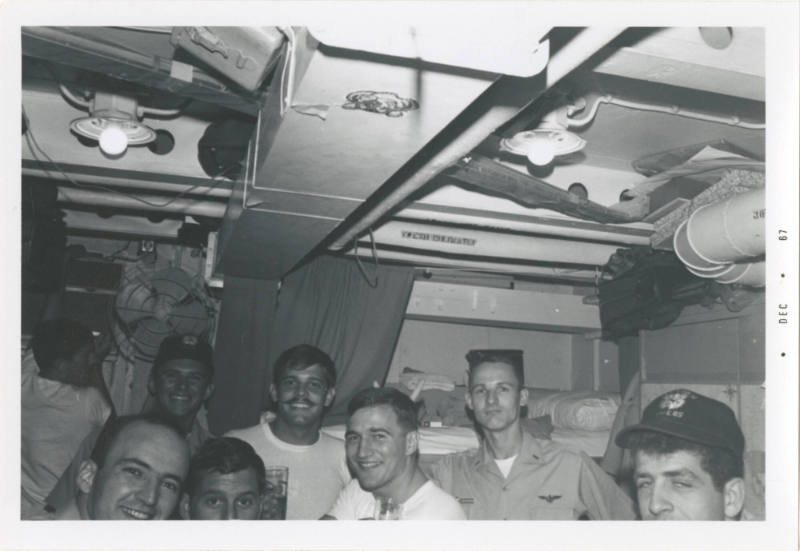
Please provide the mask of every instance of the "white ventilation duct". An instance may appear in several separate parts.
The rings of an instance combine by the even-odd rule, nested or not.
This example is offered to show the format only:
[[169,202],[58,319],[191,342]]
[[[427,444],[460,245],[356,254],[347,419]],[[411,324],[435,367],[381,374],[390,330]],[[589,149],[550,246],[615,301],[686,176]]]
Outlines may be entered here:
[[764,255],[766,245],[765,236],[765,191],[761,188],[736,195],[724,201],[704,206],[694,211],[690,217],[680,225],[673,238],[674,251],[690,272],[700,277],[712,278],[721,283],[736,283],[755,286],[764,286],[765,262],[757,260]]

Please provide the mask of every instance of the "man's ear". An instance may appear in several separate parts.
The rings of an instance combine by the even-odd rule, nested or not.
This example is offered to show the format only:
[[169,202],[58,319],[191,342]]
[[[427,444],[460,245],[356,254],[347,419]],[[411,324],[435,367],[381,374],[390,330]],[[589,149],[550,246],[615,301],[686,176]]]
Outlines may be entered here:
[[411,431],[406,434],[406,444],[405,455],[411,455],[418,450],[419,440],[419,431]]
[[527,388],[522,388],[520,392],[520,408],[521,408],[527,405],[529,397],[529,393]]
[[211,396],[212,395],[215,388],[213,383],[209,383],[205,392],[203,400],[204,401],[208,400]]
[[325,407],[329,407],[333,402],[336,393],[335,388],[331,388],[326,391],[326,393],[324,401],[324,405]]
[[277,390],[274,384],[271,383],[269,387],[269,395],[273,403],[277,404],[278,400],[277,394]]
[[472,410],[474,409],[470,392],[469,393],[469,389],[465,394],[465,399],[466,405],[468,409]]
[[97,465],[92,459],[87,459],[82,462],[79,468],[77,479],[77,486],[82,493],[89,494],[92,488],[98,469]]
[[183,520],[190,520],[190,498],[185,492],[181,498],[178,509],[180,515]]
[[737,477],[731,479],[726,482],[723,489],[724,507],[724,511],[726,520],[736,520],[740,514],[743,508],[746,494],[745,483],[742,478]]

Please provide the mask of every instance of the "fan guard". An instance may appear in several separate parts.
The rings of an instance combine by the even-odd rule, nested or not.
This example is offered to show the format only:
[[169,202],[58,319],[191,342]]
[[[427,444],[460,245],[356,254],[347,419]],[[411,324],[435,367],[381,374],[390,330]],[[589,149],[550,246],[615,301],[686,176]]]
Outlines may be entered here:
[[[155,357],[161,342],[165,337],[175,334],[200,336],[208,332],[213,312],[213,308],[203,293],[197,290],[190,276],[182,269],[171,267],[150,273],[140,270],[123,285],[114,302],[114,312],[119,331],[114,332],[123,355],[152,362]],[[124,341],[120,343],[120,337],[124,337]]]

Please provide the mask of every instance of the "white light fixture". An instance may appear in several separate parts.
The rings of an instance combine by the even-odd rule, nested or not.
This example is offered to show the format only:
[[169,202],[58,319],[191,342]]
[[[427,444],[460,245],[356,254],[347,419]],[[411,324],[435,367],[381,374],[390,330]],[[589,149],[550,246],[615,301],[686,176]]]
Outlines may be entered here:
[[72,103],[89,110],[90,116],[73,120],[70,124],[71,130],[81,136],[98,141],[102,151],[111,156],[118,156],[125,152],[128,146],[146,145],[156,139],[156,132],[139,120],[146,114],[166,116],[179,115],[180,109],[157,109],[140,107],[135,98],[116,94],[97,91],[91,101],[78,98],[62,85],[60,88],[65,97]]
[[555,110],[547,114],[536,129],[520,132],[511,137],[501,140],[501,148],[514,154],[526,156],[531,163],[537,166],[546,166],[553,162],[554,158],[579,151],[585,147],[586,141],[566,129],[569,127],[568,110],[573,106],[566,106]]

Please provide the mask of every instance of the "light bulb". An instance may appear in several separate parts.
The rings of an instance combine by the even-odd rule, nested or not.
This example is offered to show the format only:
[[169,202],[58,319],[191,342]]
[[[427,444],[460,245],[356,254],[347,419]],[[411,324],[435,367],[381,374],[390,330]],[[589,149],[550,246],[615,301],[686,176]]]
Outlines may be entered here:
[[120,126],[116,124],[110,124],[101,132],[99,140],[99,145],[102,151],[109,155],[114,156],[122,154],[126,149],[128,145],[128,140],[127,136]]
[[531,145],[527,155],[528,160],[533,164],[537,166],[545,166],[551,163],[555,156],[555,151],[553,146],[545,140],[537,141]]

